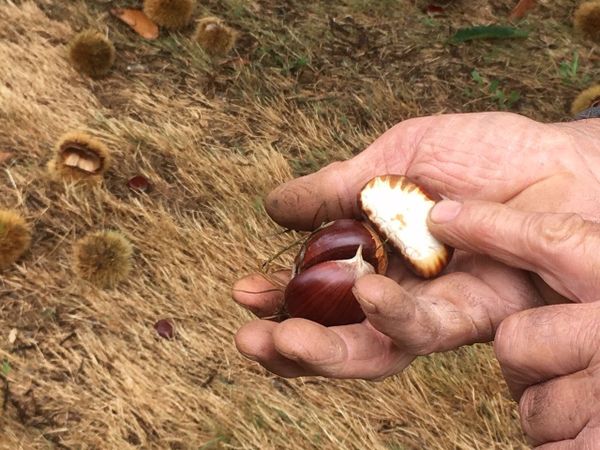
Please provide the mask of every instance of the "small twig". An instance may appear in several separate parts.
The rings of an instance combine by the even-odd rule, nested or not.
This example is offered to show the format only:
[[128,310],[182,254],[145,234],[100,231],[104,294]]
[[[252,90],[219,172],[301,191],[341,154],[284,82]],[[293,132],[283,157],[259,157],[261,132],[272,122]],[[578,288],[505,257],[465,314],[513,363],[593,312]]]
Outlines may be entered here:
[[283,312],[281,312],[273,315],[261,317],[262,320],[271,320],[280,321],[284,319],[289,317],[287,313]]
[[206,380],[201,383],[200,387],[205,388],[209,386],[213,381],[215,378],[217,374],[217,371],[212,371],[208,376]]
[[10,397],[10,392],[8,379],[3,375],[0,375],[0,379],[1,377],[3,381],[3,403],[2,407],[3,411],[6,411],[7,407]]
[[59,342],[59,345],[62,346],[63,346],[64,343],[76,336],[76,332],[73,331]]
[[[304,242],[307,238],[303,236],[282,249],[273,256],[269,258],[269,259],[262,263],[261,268],[261,272],[265,275],[269,265],[276,259],[282,255],[286,252],[300,243]],[[330,224],[332,222],[324,222],[316,228],[311,232],[311,235],[315,233]]]
[[18,204],[23,206],[24,202],[23,197],[19,189],[18,188],[16,183],[9,169],[5,169],[5,171],[14,189],[15,193],[18,198]]
[[14,354],[17,353],[22,352],[33,349],[36,347],[36,344],[23,344],[12,349],[11,351],[9,352]]
[[283,292],[283,289],[279,288],[272,288],[274,289],[269,289],[261,291],[251,291],[239,289],[233,289],[233,292],[238,292],[250,294],[263,294],[273,292]]
[[275,288],[280,291],[284,291],[285,285],[282,281],[276,279],[270,274],[265,271],[261,273],[261,274],[265,279],[273,285],[277,287]]
[[276,232],[272,234],[266,235],[269,237],[273,237],[294,232],[296,230],[294,230],[287,228],[280,231]]
[[270,264],[276,259],[292,248],[304,241],[305,237],[302,237],[293,242],[289,245],[285,247],[274,255],[261,264],[261,270],[262,272],[266,272],[267,269]]

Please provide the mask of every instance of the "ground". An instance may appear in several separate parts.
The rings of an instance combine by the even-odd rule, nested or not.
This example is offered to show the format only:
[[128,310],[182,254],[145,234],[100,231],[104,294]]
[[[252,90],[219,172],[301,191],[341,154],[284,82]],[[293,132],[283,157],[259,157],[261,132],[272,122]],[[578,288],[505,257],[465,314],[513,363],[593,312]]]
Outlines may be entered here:
[[[235,49],[225,58],[212,59],[189,40],[194,28],[162,33],[158,41],[144,41],[107,12],[114,6],[141,6],[136,1],[11,1],[0,2],[0,150],[14,155],[0,167],[0,207],[16,208],[34,227],[32,247],[17,264],[0,274],[0,448],[23,449],[243,448],[248,449],[456,449],[525,448],[515,404],[511,401],[488,343],[421,359],[403,373],[379,383],[317,379],[285,380],[270,374],[238,355],[232,341],[236,329],[251,316],[230,301],[230,287],[236,278],[253,270],[298,236],[282,233],[263,211],[263,197],[279,183],[357,153],[397,121],[421,115],[506,109],[542,121],[569,120],[569,104],[579,91],[600,78],[598,48],[574,34],[570,20],[576,5],[566,0],[542,1],[520,27],[531,31],[527,39],[449,43],[448,38],[461,26],[504,22],[515,1],[448,0],[444,17],[432,17],[422,12],[429,0],[350,0],[307,2],[295,0],[199,0],[193,16],[218,15],[241,33]],[[87,232],[113,228],[125,234],[134,245],[133,273],[115,289],[99,290],[74,276],[71,261],[73,243]],[[102,186],[96,188],[52,182],[45,167],[61,134],[84,129],[105,142],[113,154],[113,164]],[[116,65],[108,78],[94,81],[78,74],[68,63],[66,45],[75,33],[90,26],[107,33],[117,49]],[[125,181],[140,172],[150,178],[155,188],[146,196],[130,192]],[[162,317],[175,322],[176,339],[158,339],[152,325]],[[292,255],[287,253],[276,265],[289,265]]]

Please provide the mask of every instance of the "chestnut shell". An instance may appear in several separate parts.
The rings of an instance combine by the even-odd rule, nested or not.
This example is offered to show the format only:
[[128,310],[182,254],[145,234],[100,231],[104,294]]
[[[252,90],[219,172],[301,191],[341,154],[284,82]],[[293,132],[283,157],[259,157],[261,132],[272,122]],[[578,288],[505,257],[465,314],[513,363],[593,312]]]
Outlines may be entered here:
[[345,261],[326,261],[309,268],[292,278],[285,290],[285,305],[286,313],[292,317],[298,317],[314,321],[325,326],[334,326],[358,323],[365,319],[365,314],[354,296],[352,289],[357,278],[364,273],[374,273],[374,268],[363,262],[365,269],[358,271],[352,264]]
[[349,259],[355,256],[360,245],[363,249],[362,257],[376,269],[377,273],[383,274],[387,271],[388,259],[386,249],[378,235],[370,225],[365,222],[352,219],[340,219],[332,222],[312,233],[304,243],[295,259],[294,266],[294,274],[301,273],[309,268],[326,261]]

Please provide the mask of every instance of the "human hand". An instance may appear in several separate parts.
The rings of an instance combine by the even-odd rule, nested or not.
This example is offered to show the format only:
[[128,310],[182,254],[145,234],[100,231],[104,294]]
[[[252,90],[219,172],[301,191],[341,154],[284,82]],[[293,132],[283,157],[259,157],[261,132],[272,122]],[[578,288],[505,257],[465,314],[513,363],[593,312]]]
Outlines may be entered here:
[[458,248],[476,253],[485,253],[509,265],[537,273],[553,289],[572,301],[590,303],[545,306],[511,315],[501,323],[494,341],[495,351],[505,378],[514,398],[519,402],[522,426],[527,435],[544,450],[593,449],[600,443],[600,408],[597,400],[600,389],[600,318],[600,278],[597,271],[600,266],[600,224],[588,221],[575,214],[529,213],[498,204],[486,202],[468,201],[463,204],[452,202],[439,202],[432,211],[430,228],[435,235]]
[[[541,124],[517,115],[504,113],[484,113],[430,117],[408,120],[393,127],[359,155],[347,161],[335,163],[314,174],[291,181],[272,192],[266,202],[267,211],[275,221],[288,228],[308,230],[333,219],[358,216],[355,199],[360,188],[373,176],[388,173],[406,174],[428,190],[456,200],[471,198],[507,202],[526,210],[575,211],[585,215],[600,214],[600,186],[593,168],[600,170],[594,134],[600,135],[600,127],[587,120],[565,124]],[[244,325],[235,336],[239,351],[276,374],[289,377],[315,375],[342,378],[380,379],[403,370],[416,356],[452,349],[462,345],[491,340],[500,321],[512,313],[543,304],[542,298],[526,273],[485,257],[458,251],[442,276],[430,281],[420,280],[408,273],[398,258],[392,258],[387,277],[374,275],[364,277],[356,283],[355,292],[368,317],[363,323],[329,328],[301,319],[290,319],[281,323],[265,320],[255,320]],[[238,281],[233,290],[234,299],[260,317],[272,316],[281,305],[283,294],[261,275],[254,274]],[[274,275],[287,281],[289,272]],[[558,294],[551,301],[564,301]]]

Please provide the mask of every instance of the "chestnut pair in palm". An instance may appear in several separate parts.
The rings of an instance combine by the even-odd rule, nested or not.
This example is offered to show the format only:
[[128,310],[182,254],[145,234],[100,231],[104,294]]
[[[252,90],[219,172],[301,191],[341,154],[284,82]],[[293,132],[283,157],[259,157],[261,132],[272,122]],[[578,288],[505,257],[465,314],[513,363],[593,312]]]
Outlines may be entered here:
[[452,255],[452,249],[436,239],[428,230],[427,219],[429,212],[437,200],[404,175],[385,175],[372,178],[359,193],[357,201],[365,220],[342,219],[331,222],[314,231],[303,244],[295,260],[291,280],[285,289],[284,302],[285,313],[291,317],[305,318],[327,326],[344,325],[361,322],[365,316],[352,291],[355,281],[366,274],[385,274],[388,266],[388,251],[393,251],[402,257],[409,269],[422,278],[436,277],[448,263]]

